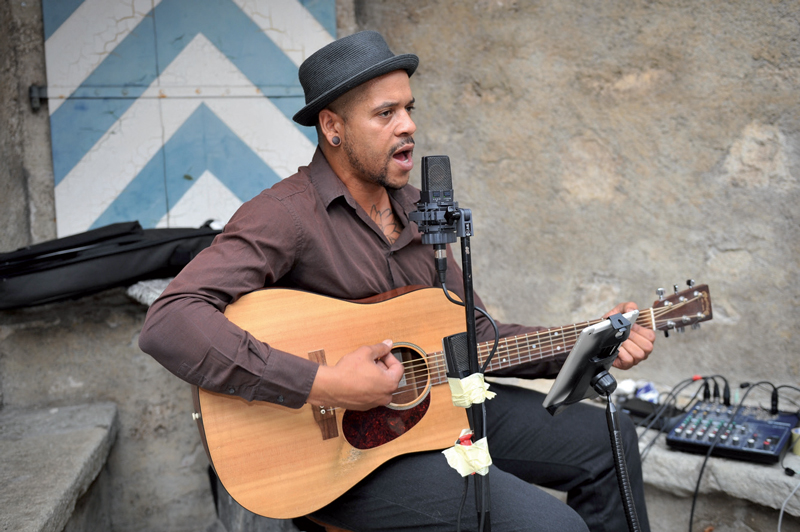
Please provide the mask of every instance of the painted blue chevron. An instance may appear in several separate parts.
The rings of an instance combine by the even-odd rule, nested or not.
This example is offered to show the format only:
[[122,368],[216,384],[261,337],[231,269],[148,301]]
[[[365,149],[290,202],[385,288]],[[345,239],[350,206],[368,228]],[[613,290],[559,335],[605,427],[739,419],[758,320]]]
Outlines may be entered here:
[[337,32],[336,23],[336,15],[335,2],[330,0],[299,0],[300,2],[325,29],[332,36],[336,36]]
[[206,170],[210,172],[244,202],[280,180],[279,176],[221,120],[205,104],[201,104],[106,210],[93,224],[92,229],[122,220],[139,220],[143,227],[154,227],[168,210],[170,205],[175,205]]
[[[57,186],[82,158],[198,33],[202,33],[257,87],[296,87],[301,95],[296,66],[261,30],[257,25],[230,0],[163,0],[101,63],[75,92],[79,94],[91,93],[92,88],[118,87],[121,92],[121,98],[85,99],[71,96],[51,115],[51,128],[55,182]],[[302,98],[298,99],[294,94],[285,94],[293,98],[294,105],[278,105],[289,119],[302,105]],[[296,125],[314,143],[317,138],[313,129]]]
[[[45,40],[49,39],[85,0],[44,0],[43,5],[43,12],[44,32]],[[332,36],[336,36],[336,21],[335,2],[331,0],[299,0],[299,3],[305,7],[309,12],[326,30]]]
[[48,1],[46,0],[43,5],[44,36],[46,40],[64,23],[85,0],[62,0]]

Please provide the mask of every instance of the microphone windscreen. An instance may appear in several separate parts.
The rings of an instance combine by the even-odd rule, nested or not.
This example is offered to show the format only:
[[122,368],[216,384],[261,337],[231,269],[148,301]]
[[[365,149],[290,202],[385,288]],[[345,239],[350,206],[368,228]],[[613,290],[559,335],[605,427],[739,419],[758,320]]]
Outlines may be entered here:
[[469,356],[467,342],[467,333],[459,333],[459,334],[448,336],[443,339],[447,369],[448,377],[461,378],[469,374]]
[[422,158],[422,190],[437,190],[441,191],[448,190],[452,190],[452,178],[449,159],[449,156],[427,156]]

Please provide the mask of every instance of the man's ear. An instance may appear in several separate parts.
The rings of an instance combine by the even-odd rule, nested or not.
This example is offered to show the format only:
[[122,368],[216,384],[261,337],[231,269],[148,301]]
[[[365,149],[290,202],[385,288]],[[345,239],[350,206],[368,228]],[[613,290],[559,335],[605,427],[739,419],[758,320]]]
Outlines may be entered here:
[[329,109],[325,109],[321,110],[318,116],[321,135],[326,138],[328,145],[333,145],[332,141],[333,137],[339,137],[340,141],[343,137],[343,121],[340,116]]

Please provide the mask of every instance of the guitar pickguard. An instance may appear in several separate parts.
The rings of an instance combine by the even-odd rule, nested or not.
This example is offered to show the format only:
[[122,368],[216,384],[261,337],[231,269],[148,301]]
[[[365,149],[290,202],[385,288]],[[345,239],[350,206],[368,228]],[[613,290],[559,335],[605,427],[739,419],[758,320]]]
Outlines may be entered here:
[[363,450],[378,447],[399,437],[411,430],[423,417],[427,411],[430,404],[430,394],[422,401],[411,409],[397,410],[386,407],[379,407],[364,411],[355,411],[349,410],[344,413],[342,420],[342,432],[349,444],[358,449]]

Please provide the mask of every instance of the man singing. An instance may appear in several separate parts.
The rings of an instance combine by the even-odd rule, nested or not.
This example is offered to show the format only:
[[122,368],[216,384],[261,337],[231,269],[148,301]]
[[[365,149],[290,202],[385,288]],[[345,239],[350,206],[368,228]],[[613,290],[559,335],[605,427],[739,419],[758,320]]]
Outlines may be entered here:
[[[244,204],[227,224],[223,233],[178,275],[148,313],[139,346],[181,379],[209,390],[298,409],[306,403],[362,410],[389,404],[403,373],[401,364],[390,354],[391,339],[376,345],[358,346],[332,366],[321,366],[304,358],[304,353],[285,353],[255,338],[226,319],[224,309],[246,293],[266,287],[294,288],[346,300],[362,299],[413,284],[439,288],[431,247],[422,245],[416,224],[408,222],[420,192],[409,184],[416,127],[412,117],[415,102],[409,80],[419,64],[415,54],[394,55],[378,32],[361,32],[333,42],[310,56],[298,69],[306,104],[294,117],[295,122],[317,128],[319,145],[310,164]],[[543,395],[527,389],[493,383],[497,396],[486,404],[488,436],[493,464],[491,471],[491,522],[493,531],[627,531],[603,410],[578,403],[553,418],[541,406]],[[438,451],[406,455],[390,460],[333,502],[312,514],[322,521],[354,531],[420,530],[454,532],[464,482]],[[648,530],[636,433],[625,418],[625,450],[641,530]],[[634,325],[628,340],[622,345],[615,366],[624,370],[645,359],[653,349],[654,332]],[[520,365],[502,376],[554,377],[563,362],[563,357]],[[447,287],[463,299],[461,272],[450,254]],[[501,338],[531,332],[540,328],[499,323]],[[487,319],[477,315],[478,341],[494,340],[494,333]],[[567,506],[532,484],[554,488],[568,493]],[[476,513],[474,497],[468,496],[463,514],[473,526]],[[636,309],[634,303],[621,303],[608,314]],[[352,323],[353,327],[369,327],[369,323]]]

